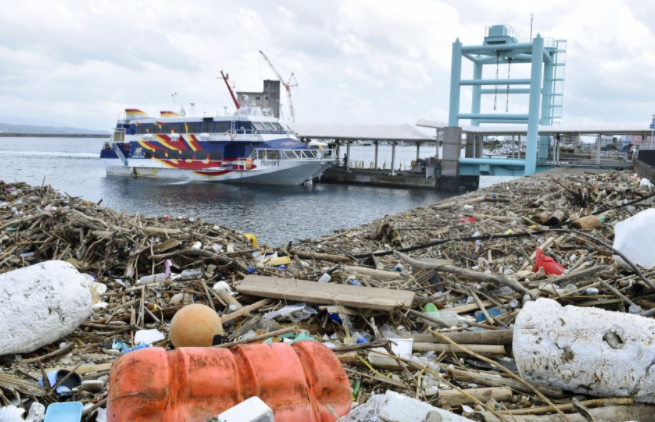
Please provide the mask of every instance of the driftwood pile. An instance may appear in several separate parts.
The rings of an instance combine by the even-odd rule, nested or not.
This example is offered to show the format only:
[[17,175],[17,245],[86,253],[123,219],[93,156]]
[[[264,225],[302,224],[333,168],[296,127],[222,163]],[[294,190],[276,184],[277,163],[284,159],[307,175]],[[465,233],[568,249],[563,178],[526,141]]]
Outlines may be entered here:
[[[257,244],[253,236],[191,218],[174,219],[127,215],[42,187],[0,183],[0,273],[48,260],[66,260],[108,288],[94,297],[94,314],[67,338],[29,354],[0,356],[0,405],[27,398],[47,403],[72,399],[95,405],[84,412],[87,421],[106,403],[106,381],[111,363],[122,354],[114,345],[135,346],[134,334],[142,329],[158,329],[165,337],[153,346],[172,348],[167,334],[171,317],[186,303],[205,303],[220,313],[227,337],[226,347],[301,334],[327,344],[338,356],[352,382],[354,402],[363,403],[372,395],[391,389],[478,421],[635,420],[655,409],[647,405],[633,405],[630,398],[582,396],[520,379],[512,359],[513,322],[525,303],[543,296],[565,304],[648,315],[655,314],[655,270],[635,266],[619,267],[613,261],[614,224],[654,205],[652,191],[626,172],[605,172],[554,178],[543,176],[513,181],[318,238],[278,247]],[[103,380],[103,387],[93,391],[78,389],[71,398],[59,398],[52,387],[39,387],[37,380],[50,368],[72,368],[85,379]],[[533,271],[538,248],[567,270],[561,275],[546,274],[544,269]],[[399,354],[393,338],[413,339],[412,356]],[[308,304],[304,310],[271,318],[270,313],[301,302]],[[220,281],[233,289],[214,289]],[[169,272],[175,276],[144,277]],[[609,420],[598,415],[613,415]]]

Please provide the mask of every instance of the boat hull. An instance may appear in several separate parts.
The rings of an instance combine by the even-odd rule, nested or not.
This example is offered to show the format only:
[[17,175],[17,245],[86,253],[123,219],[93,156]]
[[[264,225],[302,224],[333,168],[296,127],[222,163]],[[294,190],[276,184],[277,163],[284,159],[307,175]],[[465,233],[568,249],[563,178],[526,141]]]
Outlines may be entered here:
[[156,178],[231,183],[236,183],[270,185],[299,185],[320,175],[333,164],[333,160],[311,160],[267,161],[265,166],[259,159],[255,161],[252,169],[229,170],[218,168],[208,168],[201,170],[196,170],[167,167],[163,165],[153,165],[151,159],[142,164],[130,162],[128,166],[107,166],[107,175]]

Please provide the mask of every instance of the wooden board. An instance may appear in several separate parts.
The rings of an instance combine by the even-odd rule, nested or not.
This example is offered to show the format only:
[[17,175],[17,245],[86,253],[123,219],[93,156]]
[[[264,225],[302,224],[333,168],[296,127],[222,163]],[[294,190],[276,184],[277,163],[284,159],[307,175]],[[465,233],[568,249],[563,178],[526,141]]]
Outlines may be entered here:
[[408,291],[325,283],[252,275],[247,275],[244,279],[236,288],[240,293],[263,297],[301,301],[316,304],[337,304],[359,308],[382,310],[387,311],[399,308],[410,308],[416,293]]

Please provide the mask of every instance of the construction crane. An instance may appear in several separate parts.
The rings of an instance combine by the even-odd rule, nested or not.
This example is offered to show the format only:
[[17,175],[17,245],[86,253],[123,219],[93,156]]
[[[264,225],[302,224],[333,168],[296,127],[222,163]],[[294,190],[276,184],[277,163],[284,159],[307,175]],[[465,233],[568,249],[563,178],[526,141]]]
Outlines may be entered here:
[[228,81],[229,77],[229,74],[224,74],[223,70],[220,71],[221,75],[221,76],[224,81],[226,85],[237,110],[240,109],[240,106],[231,87],[230,86]]
[[259,50],[260,53],[273,71],[277,76],[281,84],[285,87],[289,103],[290,117],[291,121],[295,123],[295,117],[293,103],[292,101],[291,88],[298,86],[298,84],[292,71],[291,75],[286,83],[283,78],[263,51]]

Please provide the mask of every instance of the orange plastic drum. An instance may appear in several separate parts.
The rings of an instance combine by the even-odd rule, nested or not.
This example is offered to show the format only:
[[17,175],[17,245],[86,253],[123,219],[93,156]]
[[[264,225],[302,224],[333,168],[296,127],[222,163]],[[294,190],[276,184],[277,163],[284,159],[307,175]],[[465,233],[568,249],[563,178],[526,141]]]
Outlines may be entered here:
[[299,341],[290,346],[282,343],[237,346],[231,349],[209,348],[181,348],[168,352],[161,348],[148,348],[135,351],[121,357],[111,366],[107,418],[109,422],[143,422],[147,421],[168,422],[204,422],[252,396],[257,396],[273,410],[275,421],[332,422],[336,419],[326,408],[329,403],[341,417],[351,410],[352,397],[349,381],[339,361],[330,349],[315,341]]

